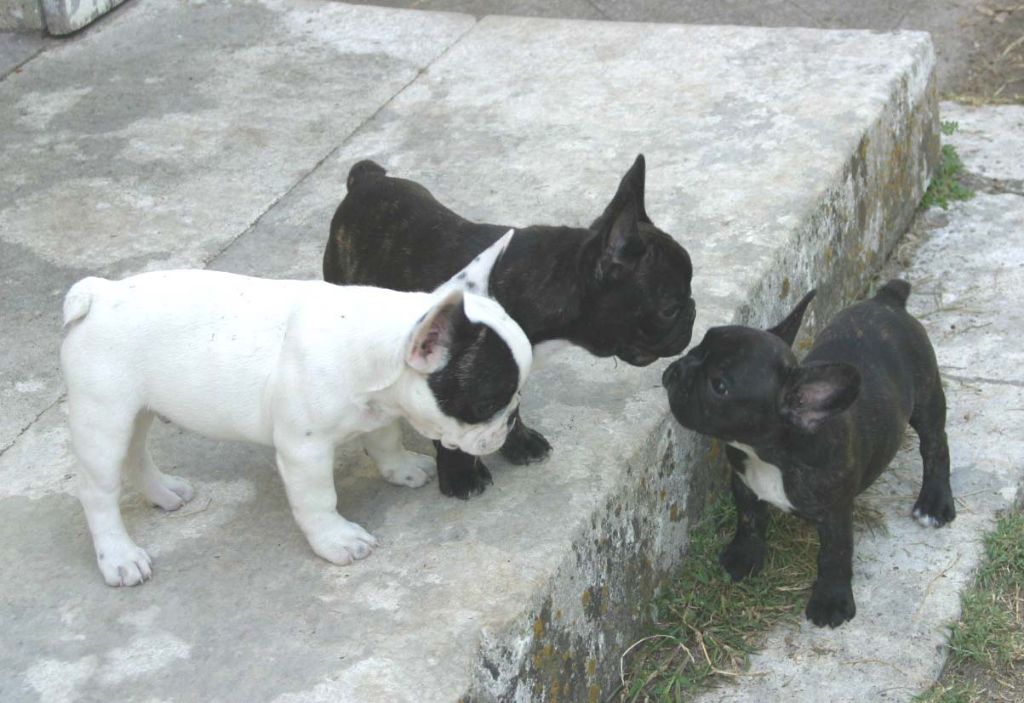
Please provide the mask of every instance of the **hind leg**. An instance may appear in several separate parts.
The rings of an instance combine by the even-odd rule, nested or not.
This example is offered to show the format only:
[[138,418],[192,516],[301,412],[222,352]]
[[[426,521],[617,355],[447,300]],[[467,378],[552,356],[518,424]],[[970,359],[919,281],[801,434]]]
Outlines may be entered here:
[[136,418],[134,428],[125,463],[126,470],[137,487],[149,502],[167,511],[176,510],[194,498],[194,491],[191,485],[182,478],[162,473],[153,461],[147,446],[147,436],[154,417],[152,412],[143,409]]
[[948,445],[945,430],[946,406],[940,380],[936,377],[934,385],[935,390],[928,402],[918,407],[910,419],[910,424],[918,435],[923,465],[923,474],[921,490],[913,509],[913,517],[924,526],[940,527],[952,521],[956,515],[955,506],[949,482],[950,464]]
[[121,487],[121,473],[133,438],[135,423],[135,411],[121,411],[106,405],[69,398],[69,422],[74,450],[81,465],[79,495],[92,536],[98,565],[106,584],[113,586],[133,586],[146,580],[152,576],[151,563],[148,554],[131,540],[124,525],[119,506]]

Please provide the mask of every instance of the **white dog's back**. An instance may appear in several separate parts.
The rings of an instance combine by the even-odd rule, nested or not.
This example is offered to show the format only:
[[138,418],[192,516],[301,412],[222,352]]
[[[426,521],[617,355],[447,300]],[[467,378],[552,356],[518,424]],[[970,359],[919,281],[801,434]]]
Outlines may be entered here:
[[[62,348],[62,364],[69,390],[80,382],[116,395],[118,407],[130,403],[162,414],[185,427],[216,438],[272,443],[270,409],[280,356],[286,352],[288,334],[316,334],[321,326],[326,344],[318,348],[334,375],[338,373],[337,357],[347,348],[364,348],[367,339],[381,343],[372,321],[380,315],[411,314],[391,304],[392,292],[369,288],[342,288],[318,281],[267,280],[214,271],[184,270],[147,273],[116,281],[89,277],[74,285],[65,298],[64,310],[66,335]],[[320,383],[338,382],[340,386],[357,391],[347,379],[319,378]],[[396,369],[401,340],[395,340]]]

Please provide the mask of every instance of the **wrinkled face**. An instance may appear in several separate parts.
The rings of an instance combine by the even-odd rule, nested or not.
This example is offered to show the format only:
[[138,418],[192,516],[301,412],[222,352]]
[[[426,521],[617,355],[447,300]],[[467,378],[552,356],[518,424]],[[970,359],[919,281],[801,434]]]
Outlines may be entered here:
[[687,251],[668,235],[648,223],[640,223],[639,234],[646,245],[643,254],[631,269],[616,272],[597,283],[583,314],[576,341],[593,354],[600,356],[615,356],[635,366],[646,366],[659,358],[679,355],[690,342],[695,315],[695,305],[691,295],[692,265]]
[[679,423],[689,429],[723,440],[754,444],[773,435],[781,426],[779,404],[785,380],[797,366],[795,357],[785,342],[768,332],[741,326],[724,326],[710,329],[700,344],[668,367],[661,380],[668,393],[671,410]]
[[468,295],[465,313],[457,315],[452,329],[447,361],[443,367],[425,376],[420,376],[415,391],[416,404],[408,419],[417,431],[449,448],[475,455],[491,454],[501,448],[514,422],[522,385],[528,375],[532,361],[531,345],[523,332],[493,300]]

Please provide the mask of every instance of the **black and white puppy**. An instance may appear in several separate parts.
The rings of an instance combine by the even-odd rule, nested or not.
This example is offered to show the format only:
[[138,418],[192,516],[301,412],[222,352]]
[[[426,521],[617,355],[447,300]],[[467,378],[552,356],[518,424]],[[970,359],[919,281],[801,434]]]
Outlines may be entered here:
[[[381,288],[329,285],[320,281],[269,280],[205,270],[149,272],[117,281],[91,277],[75,283],[65,298],[61,364],[65,380],[72,445],[81,465],[79,494],[93,538],[98,565],[108,585],[132,586],[151,577],[150,557],[127,534],[118,503],[123,475],[131,479],[149,501],[167,510],[176,510],[195,495],[188,482],[159,470],[145,445],[149,428],[158,413],[187,429],[218,439],[241,440],[272,446],[293,514],[314,552],[332,563],[347,564],[368,555],[377,542],[364,528],[339,516],[333,473],[334,446],[358,438],[387,481],[413,487],[423,485],[434,473],[434,459],[402,449],[398,420],[404,417],[417,431],[448,446],[476,455],[496,451],[505,441],[532,358],[532,345],[517,324],[491,299],[443,286],[435,293],[398,292]],[[509,241],[510,234],[479,256],[458,275],[482,291],[496,259]]]
[[[682,352],[690,340],[695,311],[691,293],[692,266],[686,250],[652,223],[644,208],[645,162],[641,154],[623,178],[606,211],[587,228],[536,225],[516,229],[516,236],[490,276],[490,293],[521,326],[533,345],[560,339],[603,357],[614,356],[639,367]],[[347,180],[348,192],[332,219],[323,265],[326,282],[371,285],[410,291],[432,290],[508,230],[507,226],[470,222],[439,203],[426,188],[412,181],[389,177],[383,168],[370,160],[353,165]],[[464,498],[481,493],[492,480],[486,467],[476,458],[437,445],[439,486],[444,495]],[[551,448],[542,435],[518,421],[501,451],[509,461],[519,464],[542,460]]]
[[934,352],[923,326],[904,309],[911,288],[905,281],[891,280],[872,298],[843,310],[819,336],[801,364],[790,350],[813,292],[809,293],[781,324],[767,331],[735,325],[710,329],[700,344],[668,367],[662,376],[673,414],[682,426],[727,442],[738,521],[734,539],[722,552],[719,560],[735,581],[761,570],[765,554],[766,505],[770,504],[814,522],[819,532],[818,574],[805,615],[817,625],[835,627],[855,616],[855,603],[851,587],[853,542],[852,519],[854,498],[876,479],[899,450],[908,422],[919,436],[924,480],[912,514],[922,525],[940,527],[955,519],[955,508],[949,482],[949,455],[945,430],[946,403]]

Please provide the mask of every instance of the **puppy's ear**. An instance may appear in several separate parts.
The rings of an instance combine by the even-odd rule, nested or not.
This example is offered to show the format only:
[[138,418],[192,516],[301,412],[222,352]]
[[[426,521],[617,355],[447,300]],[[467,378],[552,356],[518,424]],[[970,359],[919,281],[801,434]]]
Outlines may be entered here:
[[843,362],[802,365],[793,370],[783,387],[780,411],[784,420],[793,426],[806,432],[813,432],[828,418],[844,411],[854,402],[858,395],[861,381],[859,371],[853,366]]
[[635,200],[637,208],[637,217],[640,222],[652,224],[645,210],[645,159],[643,154],[638,154],[633,164],[621,179],[616,193],[603,212],[591,225],[590,229],[599,230],[619,213],[627,201]]
[[614,280],[633,271],[646,252],[646,246],[639,232],[639,224],[636,200],[631,198],[625,204],[611,219],[607,220],[598,235],[601,246],[601,251],[597,261],[597,276],[599,280]]
[[792,346],[801,325],[807,307],[816,294],[816,290],[812,290],[807,293],[782,322],[773,327],[769,328],[767,331],[782,339],[787,345]]
[[508,232],[473,259],[470,263],[454,276],[433,291],[437,294],[458,290],[484,296],[488,295],[490,278],[498,262],[510,244],[514,234],[515,230],[511,228]]
[[405,351],[405,363],[420,373],[430,374],[444,367],[447,363],[456,328],[460,321],[465,319],[464,306],[464,293],[459,290],[453,290],[442,297],[424,314],[414,327]]

